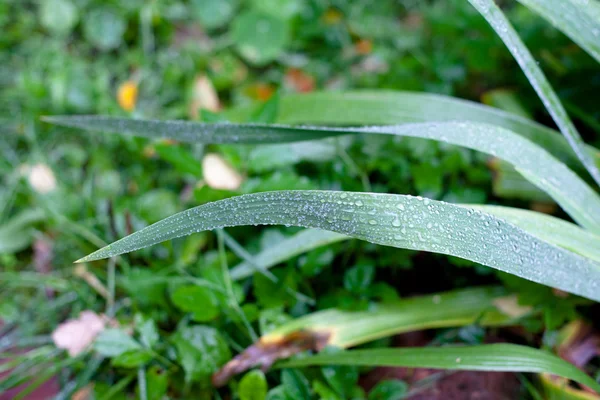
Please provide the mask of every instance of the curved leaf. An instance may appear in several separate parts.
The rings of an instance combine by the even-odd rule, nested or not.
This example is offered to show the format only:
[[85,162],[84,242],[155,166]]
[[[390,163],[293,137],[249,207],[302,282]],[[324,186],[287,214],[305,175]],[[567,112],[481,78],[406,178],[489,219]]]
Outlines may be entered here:
[[319,350],[329,345],[345,348],[405,332],[427,329],[457,327],[473,324],[484,326],[499,326],[511,324],[517,319],[531,312],[531,307],[520,307],[516,305],[516,296],[506,296],[503,287],[478,287],[410,298],[384,304],[372,304],[367,311],[346,311],[335,309],[322,310],[288,322],[264,335],[258,340],[235,357],[213,376],[213,382],[221,386],[234,375],[251,368],[269,368],[275,361],[288,358],[295,354],[308,349]]
[[90,261],[114,256],[146,247],[174,238],[205,230],[231,226],[267,224],[272,225],[280,224],[325,229],[383,245],[448,254],[473,261],[540,283],[596,300],[600,300],[600,265],[568,251],[547,243],[500,219],[468,208],[413,196],[365,193],[316,191],[280,191],[244,195],[207,204],[181,212],[156,223],[105,247],[80,260]]
[[164,130],[168,130],[168,134],[172,139],[213,143],[237,142],[244,143],[269,142],[283,140],[287,137],[298,139],[304,137],[310,138],[331,136],[347,133],[382,134],[417,137],[441,141],[488,153],[509,162],[524,176],[555,199],[578,223],[593,231],[600,232],[600,197],[583,180],[548,153],[525,138],[503,128],[485,124],[457,122],[410,124],[391,126],[377,126],[353,128],[303,127],[295,127],[279,125],[245,124],[197,124],[178,121],[165,122],[132,120],[104,117],[75,117],[67,119],[71,126],[77,126],[78,121],[84,121],[81,126],[96,129],[116,129],[144,136],[154,137]]
[[[577,226],[561,219],[537,212],[500,206],[486,205],[467,205],[467,206],[498,217],[524,230],[540,239],[569,250],[600,263],[600,237]],[[265,270],[296,256],[314,249],[351,238],[338,233],[316,229],[306,229],[286,239],[274,246],[264,250],[253,257],[253,263],[243,262],[231,269],[231,279],[238,280],[243,279],[252,275],[258,267]]]
[[595,390],[600,392],[600,384],[571,364],[550,353],[529,347],[510,344],[492,344],[488,345],[405,348],[394,348],[351,350],[327,353],[322,353],[309,357],[292,360],[279,364],[281,368],[323,365],[381,366],[418,368],[430,368],[456,370],[528,372],[535,373],[548,373],[577,381]]
[[476,323],[486,326],[506,325],[512,321],[512,317],[504,314],[495,307],[494,302],[506,293],[499,287],[483,287],[473,288],[405,299],[401,300],[396,303],[377,305],[367,311],[347,311],[332,309],[315,312],[288,322],[263,336],[260,341],[272,342],[298,331],[309,331],[328,334],[328,345],[345,348],[401,333],[426,329],[462,326]]
[[[526,118],[475,102],[436,94],[402,91],[380,90],[359,90],[343,92],[316,92],[288,95],[280,99],[278,118],[276,122],[284,124],[302,124],[355,126],[362,125],[391,125],[418,122],[429,122],[460,121],[479,122],[504,127],[524,137],[541,146],[553,155],[571,166],[583,170],[579,160],[573,152],[565,138],[558,132]],[[248,108],[230,110],[225,114],[233,120],[239,122],[246,122],[254,109]],[[587,145],[587,151],[600,165],[600,152],[594,147]]]
[[523,71],[555,122],[577,156],[597,183],[600,185],[600,172],[592,157],[586,152],[585,145],[579,133],[573,124],[555,92],[540,68],[508,20],[493,0],[468,0],[488,22],[503,41]]
[[563,0],[517,0],[550,22],[558,29],[562,31],[581,47],[597,61],[600,62],[600,12],[598,6],[593,3],[598,0],[585,1]]
[[564,248],[584,256],[600,263],[600,236],[584,230],[573,224],[563,220],[548,215],[533,211],[500,206],[486,205],[468,205],[468,206],[496,216],[509,222],[532,234],[540,239]]

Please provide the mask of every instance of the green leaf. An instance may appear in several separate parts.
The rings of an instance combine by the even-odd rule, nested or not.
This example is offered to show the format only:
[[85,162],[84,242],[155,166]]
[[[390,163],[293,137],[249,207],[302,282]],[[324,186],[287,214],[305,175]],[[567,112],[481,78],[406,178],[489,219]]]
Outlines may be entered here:
[[245,374],[240,381],[238,391],[239,400],[262,400],[266,399],[268,387],[265,375],[261,370],[252,370]]
[[148,318],[144,318],[141,314],[136,314],[135,319],[136,329],[140,336],[140,340],[143,345],[149,349],[154,347],[158,341],[160,337],[155,323],[153,319]]
[[555,217],[533,211],[500,206],[486,205],[468,205],[468,206],[490,214],[494,215],[507,221],[543,240],[574,252],[600,263],[600,236],[584,230],[573,224]]
[[374,305],[367,311],[347,311],[332,309],[318,311],[287,322],[265,335],[266,342],[276,337],[283,337],[297,331],[307,330],[319,332],[329,332],[333,335],[329,338],[328,345],[345,348],[362,344],[386,337],[411,331],[460,326],[476,323],[485,326],[493,326],[506,325],[514,319],[496,309],[495,302],[504,296],[505,292],[500,287],[481,287],[454,291],[405,299],[389,304]]
[[[497,109],[469,101],[436,94],[385,90],[362,90],[342,92],[316,92],[304,94],[293,94],[282,97],[279,106],[278,123],[287,124],[338,125],[387,125],[420,122],[437,122],[461,120],[465,121],[486,123],[503,127],[520,135],[541,146],[557,158],[568,163],[571,168],[581,168],[581,164],[564,137],[558,132],[526,118]],[[233,109],[227,112],[232,121],[246,122],[253,109]],[[598,150],[588,145],[586,150],[599,164],[600,154]]]
[[335,144],[330,141],[317,141],[315,142],[306,142],[286,144],[275,144],[259,146],[250,151],[248,162],[251,171],[258,172],[264,172],[270,170],[279,169],[288,165],[293,165],[303,161],[319,162],[333,160],[338,154]]
[[0,225],[0,253],[13,253],[21,250],[29,246],[33,238],[32,225],[36,223],[44,220],[45,216],[44,211],[37,209],[33,209],[24,211]]
[[547,243],[500,219],[468,208],[411,196],[386,194],[320,191],[280,191],[245,195],[199,206],[174,215],[107,246],[80,260],[88,261],[111,257],[196,232],[230,226],[266,224],[271,225],[281,224],[324,229],[334,231],[382,245],[447,254],[483,264],[533,281],[596,300],[600,299],[598,285],[600,274],[600,265],[568,251]]
[[278,18],[285,20],[289,19],[296,15],[301,11],[302,5],[299,0],[252,0],[253,7],[262,12],[270,14]]
[[87,40],[100,49],[106,51],[117,48],[121,44],[126,28],[126,21],[124,17],[117,12],[114,8],[105,6],[93,10],[85,17],[84,32]]
[[312,388],[314,392],[318,395],[320,400],[342,400],[335,392],[325,384],[323,382],[315,380],[312,384]]
[[[585,145],[579,133],[573,124],[558,97],[535,60],[503,13],[493,0],[468,0],[484,17],[503,41],[523,71],[532,86],[557,125],[569,143],[574,152],[596,182],[600,186],[600,172],[594,160],[585,149]],[[576,29],[582,29],[578,21]],[[553,4],[558,2],[553,0]],[[596,208],[596,213],[600,210]]]
[[186,312],[192,312],[194,320],[199,321],[208,321],[213,319],[219,315],[220,311],[218,307],[216,299],[211,290],[205,287],[193,285],[179,286],[171,295],[171,299],[175,306]]
[[237,16],[232,25],[231,30],[231,37],[237,49],[246,60],[253,64],[260,66],[264,65],[276,59],[283,51],[288,41],[289,34],[287,25],[284,21],[269,14],[252,10],[244,12]]
[[[554,198],[561,207],[583,226],[596,232],[600,232],[600,197],[578,176],[551,155],[525,138],[501,127],[477,123],[457,122],[410,124],[391,126],[375,126],[359,128],[297,127],[277,125],[194,124],[179,122],[140,121],[102,117],[58,117],[50,120],[72,126],[79,126],[94,129],[120,129],[127,133],[136,132],[144,136],[162,135],[162,131],[168,131],[171,137],[177,140],[196,140],[202,142],[221,142],[227,140],[239,143],[255,143],[258,139],[269,143],[278,141],[288,133],[298,139],[304,131],[308,139],[319,135],[323,137],[345,133],[381,134],[414,137],[436,140],[465,147],[484,152],[509,162],[527,179]],[[257,130],[263,135],[258,137]],[[142,131],[144,127],[151,130]]]
[[445,369],[454,370],[492,371],[504,371],[542,373],[547,373],[571,379],[590,387],[600,392],[600,385],[578,368],[554,355],[547,352],[523,346],[510,344],[489,344],[491,345],[403,348],[390,348],[359,350],[351,350],[335,353],[323,353],[308,357],[287,361],[279,365],[282,368],[331,365],[378,366]]
[[155,365],[156,366],[152,366],[146,370],[146,378],[147,386],[148,400],[159,400],[163,399],[167,391],[169,380],[169,376],[167,372],[160,367]]
[[153,147],[161,158],[174,166],[176,170],[183,174],[190,174],[198,177],[202,177],[202,169],[201,162],[187,149],[181,146],[168,143],[158,143]]
[[152,352],[146,349],[136,349],[127,351],[119,355],[112,359],[112,365],[117,367],[130,368],[136,368],[150,361],[153,357]]
[[595,0],[586,1],[566,0],[517,0],[521,3],[552,23],[556,28],[560,30],[568,36],[599,62],[600,62],[600,13],[599,8],[593,4]]
[[190,5],[193,15],[199,19],[203,26],[209,29],[217,28],[227,23],[233,15],[238,5],[238,0],[192,0]]
[[40,3],[39,12],[39,16],[41,25],[53,34],[60,35],[65,35],[69,34],[77,22],[78,18],[78,14],[77,9],[73,3],[69,0],[46,0]]
[[373,265],[360,264],[353,267],[346,271],[344,275],[344,287],[349,291],[357,294],[361,293],[368,288],[371,284],[373,280],[375,273],[375,269]]
[[284,389],[286,396],[287,400],[303,400],[311,398],[309,383],[305,376],[300,371],[293,369],[286,369],[281,372],[281,377],[282,385]]
[[274,92],[270,98],[259,106],[254,112],[251,116],[248,122],[261,123],[272,123],[276,122],[279,111],[279,107],[280,99],[279,91]]
[[178,360],[184,369],[186,382],[198,381],[207,382],[212,374],[220,367],[231,358],[231,353],[224,339],[216,329],[208,326],[194,325],[196,326],[180,326],[172,338],[173,343],[177,350],[178,356]]
[[243,262],[234,267],[231,271],[230,275],[233,280],[239,280],[251,276],[255,271],[257,267],[265,270],[271,267],[296,256],[314,249],[341,241],[351,239],[347,236],[333,232],[316,229],[306,229],[266,249],[253,257],[253,263]]
[[26,271],[12,272],[0,272],[0,283],[6,287],[18,287],[22,288],[29,287],[36,288],[43,287],[52,288],[61,291],[71,288],[71,281],[54,275]]
[[404,381],[398,380],[381,380],[369,393],[368,400],[399,400],[404,398],[408,392],[408,385]]
[[257,124],[244,126],[248,129],[240,130],[237,124],[223,123],[216,123],[212,124],[182,121],[141,120],[103,116],[59,116],[43,117],[44,121],[60,125],[94,131],[118,133],[150,138],[170,138],[181,142],[218,144],[235,143],[254,144],[277,143],[286,143],[310,140],[321,139],[325,136],[336,136],[348,134],[345,132],[332,132],[325,135],[321,132],[313,132],[302,130],[295,131],[265,132],[264,125]]
[[106,329],[99,334],[94,343],[94,349],[103,356],[111,357],[115,357],[132,350],[141,350],[142,346],[130,336],[122,330],[118,329]]
[[[343,398],[352,398],[352,393],[358,381],[359,373],[358,368],[351,366],[325,366],[320,369],[328,385],[335,390],[335,392]],[[326,348],[322,351],[335,353],[341,351],[339,348]]]

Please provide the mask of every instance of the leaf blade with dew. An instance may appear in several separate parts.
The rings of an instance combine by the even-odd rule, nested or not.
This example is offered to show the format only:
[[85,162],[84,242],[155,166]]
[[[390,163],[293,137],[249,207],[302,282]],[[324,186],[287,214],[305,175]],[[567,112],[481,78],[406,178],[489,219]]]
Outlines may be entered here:
[[[467,0],[485,18],[494,30],[500,37],[519,65],[546,108],[578,157],[596,183],[600,185],[600,171],[592,158],[587,152],[582,138],[570,119],[560,100],[540,68],[506,17],[493,0]],[[598,208],[595,212],[600,212]]]
[[[323,133],[300,131],[276,132],[272,131],[265,134],[262,124],[247,124],[245,130],[240,130],[236,124],[224,123],[202,123],[177,120],[147,120],[89,115],[80,115],[76,116],[45,116],[42,121],[62,126],[100,132],[112,132],[154,139],[167,138],[190,143],[224,144],[229,143],[252,144],[275,143],[284,143],[320,139],[324,137]],[[345,133],[333,133],[327,136],[343,135]]]
[[[505,160],[517,168],[519,172],[541,189],[549,194],[580,224],[593,231],[600,232],[600,212],[594,212],[600,209],[600,197],[578,176],[548,153],[525,138],[501,127],[484,124],[464,122],[445,122],[443,123],[426,123],[383,126],[333,128],[325,127],[296,127],[281,125],[241,124],[199,124],[183,123],[187,127],[193,126],[195,130],[176,130],[169,132],[170,137],[180,140],[184,139],[206,143],[219,142],[255,143],[255,140],[270,142],[288,137],[296,139],[303,137],[310,138],[332,136],[344,134],[382,134],[415,137],[445,142],[484,152]],[[165,122],[146,121],[146,125],[153,127],[151,131],[142,132],[137,130],[139,121],[101,117],[99,121],[114,120],[117,126],[133,121],[136,130],[127,131],[146,136],[153,136],[158,132],[169,127]]]
[[483,326],[500,326],[509,324],[514,318],[499,311],[493,303],[506,296],[506,292],[500,287],[478,287],[404,299],[392,303],[375,305],[367,311],[350,311],[334,309],[322,310],[297,318],[278,327],[260,338],[268,343],[298,331],[309,331],[329,334],[327,345],[345,348],[359,345],[382,338],[407,332],[428,329],[463,326],[476,323]]
[[[458,121],[477,122],[500,126],[516,133],[539,145],[572,168],[582,168],[579,160],[571,149],[566,139],[557,131],[525,118],[499,109],[470,101],[437,94],[403,91],[379,90],[355,90],[340,92],[314,92],[302,94],[291,94],[281,98],[277,123],[294,125],[301,124],[349,126],[366,125],[392,125],[408,123]],[[238,108],[227,111],[226,115],[236,122],[248,121],[248,115],[252,112],[252,108]],[[600,166],[600,152],[594,147],[586,145],[587,151]]]
[[550,353],[540,350],[524,346],[511,344],[487,344],[489,345],[463,346],[425,347],[415,348],[392,348],[349,350],[337,352],[323,353],[303,358],[287,361],[277,366],[284,368],[330,365],[406,367],[411,368],[429,368],[455,370],[527,372],[536,373],[548,373],[577,381],[600,392],[600,384],[573,365]]
[[567,221],[538,212],[516,208],[490,205],[475,205],[471,204],[465,206],[477,209],[481,211],[495,216],[515,225],[541,239],[576,253],[600,263],[600,236],[585,230]]
[[[533,211],[493,205],[477,205],[472,204],[463,206],[474,208],[502,219],[520,228],[542,240],[589,258],[600,263],[600,237],[571,223],[549,215]],[[240,280],[251,276],[257,268],[265,270],[301,254],[331,244],[351,239],[351,237],[334,232],[315,229],[305,229],[271,247],[267,248],[255,255],[253,265],[245,261],[241,262],[231,270],[232,279]]]
[[590,1],[556,0],[517,0],[521,3],[548,21],[554,26],[565,34],[587,52],[591,56],[600,63],[600,6],[596,6]]
[[490,215],[456,205],[411,196],[386,194],[320,191],[278,191],[243,195],[199,206],[171,216],[107,246],[78,261],[84,262],[106,258],[133,251],[174,238],[205,230],[232,226],[253,225],[289,225],[328,230],[382,245],[452,255],[480,263],[524,278],[598,301],[599,297],[600,265],[592,261],[543,241],[511,224]]

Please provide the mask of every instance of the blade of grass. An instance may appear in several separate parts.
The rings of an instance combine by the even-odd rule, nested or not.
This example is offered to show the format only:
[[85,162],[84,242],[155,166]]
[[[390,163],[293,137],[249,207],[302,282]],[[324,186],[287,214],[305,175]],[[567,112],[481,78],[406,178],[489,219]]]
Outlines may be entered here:
[[[261,128],[262,124],[257,124],[252,128],[242,131],[234,124],[224,123],[216,123],[212,124],[182,121],[139,120],[126,118],[119,118],[107,116],[83,115],[76,116],[53,116],[43,117],[44,121],[59,125],[94,131],[111,132],[150,138],[169,138],[184,142],[221,144],[226,143],[254,144],[273,143],[283,143],[321,139],[325,137],[322,133],[316,132],[310,133],[301,131],[293,132],[266,132]],[[327,136],[341,135],[345,133],[339,132]]]
[[342,348],[351,347],[382,338],[406,332],[428,329],[461,326],[477,323],[484,326],[506,325],[515,320],[511,316],[505,315],[495,307],[494,302],[506,294],[501,287],[482,287],[448,292],[400,300],[396,303],[377,305],[367,311],[347,311],[332,309],[315,312],[286,323],[261,337],[261,341],[272,342],[298,331],[309,331],[329,334],[327,344]]
[[278,243],[274,246],[266,249],[253,257],[253,263],[245,261],[234,267],[231,271],[231,276],[233,280],[240,280],[250,276],[257,270],[264,271],[271,267],[296,256],[317,248],[345,240],[350,239],[348,236],[333,232],[316,229],[306,229]]
[[593,1],[553,0],[517,0],[522,4],[529,8],[536,13],[547,20],[558,29],[562,31],[596,60],[600,63],[600,17],[598,14],[598,10],[594,8]]
[[[600,263],[600,237],[573,224],[552,216],[532,211],[500,206],[484,205],[468,205],[468,206],[498,217],[520,228],[542,240],[589,258]],[[258,267],[263,271],[299,255],[320,247],[350,239],[351,237],[334,232],[312,229],[306,229],[286,239],[274,246],[264,250],[253,257],[254,265],[244,262],[240,263],[231,270],[232,279],[239,280],[251,276]]]
[[[252,255],[247,252],[240,244],[223,230],[221,231],[225,243],[235,255],[243,259],[247,266],[250,267],[250,275],[256,272],[264,276],[272,282],[277,284],[279,283],[279,279],[267,269],[256,263]],[[294,290],[286,284],[285,286],[286,292],[295,297],[296,301],[304,302],[310,305],[315,305],[314,299]],[[231,280],[236,280],[232,274],[233,270],[229,270]]]
[[[528,119],[494,108],[469,101],[446,96],[426,93],[382,90],[373,91],[362,90],[343,92],[316,92],[305,94],[288,95],[281,99],[277,122],[284,124],[351,125],[385,125],[420,122],[438,122],[459,120],[484,123],[503,127],[529,139],[572,167],[584,170],[565,138],[556,131]],[[205,131],[206,125],[192,122],[164,121],[145,121],[99,116],[50,116],[43,119],[51,123],[94,131],[123,133],[152,138],[168,137],[187,142],[220,143],[233,143],[232,137],[240,136],[240,143],[258,142],[273,143],[317,139],[321,137],[298,135],[283,138],[272,134],[266,138],[254,133],[241,135],[236,133],[228,138],[223,136],[222,132]],[[242,122],[248,121],[254,109],[250,107],[230,110],[225,114],[233,121]],[[587,152],[600,164],[600,151],[588,145]]]
[[488,205],[468,205],[468,207],[474,208],[486,213],[494,215],[511,223],[532,234],[540,239],[574,252],[600,263],[600,236],[584,230],[573,224],[563,220],[542,213],[526,210],[507,207]]
[[[402,91],[378,90],[358,90],[343,92],[315,92],[304,94],[292,94],[282,98],[277,123],[294,125],[301,124],[353,126],[360,125],[390,125],[420,122],[464,121],[485,123],[503,127],[525,137],[543,148],[579,172],[585,171],[564,137],[558,132],[528,119],[491,107],[470,101],[436,94]],[[246,122],[252,110],[248,108],[228,110],[227,115],[234,122]],[[587,151],[600,166],[600,152],[594,147],[586,145]]]
[[[579,133],[573,124],[555,92],[535,60],[503,13],[493,0],[468,0],[470,4],[477,9],[503,41],[525,74],[534,89],[575,153],[597,184],[600,185],[600,172],[592,157],[586,152],[585,145]],[[600,209],[596,209],[595,213],[600,213]]]
[[505,371],[539,373],[548,373],[577,381],[595,390],[600,392],[600,385],[583,372],[571,364],[550,353],[529,347],[511,344],[492,344],[488,345],[405,348],[394,348],[351,350],[328,353],[321,353],[313,356],[287,361],[278,365],[281,368],[286,368],[325,365],[379,366],[481,371]]
[[329,230],[382,245],[447,254],[477,262],[533,281],[599,301],[600,265],[592,261],[543,241],[509,223],[490,215],[464,207],[412,196],[368,193],[316,191],[276,191],[239,196],[199,206],[171,216],[107,246],[80,260],[84,262],[115,256],[196,232],[230,226],[253,225],[290,225]]
[[[460,122],[410,124],[391,126],[374,126],[358,128],[298,127],[278,125],[240,124],[197,124],[192,132],[197,141],[215,140],[216,136],[221,144],[226,140],[241,143],[247,139],[253,142],[259,138],[267,143],[288,136],[293,138],[304,137],[313,138],[319,136],[323,137],[348,133],[381,134],[416,137],[446,142],[484,152],[509,162],[525,177],[556,200],[558,204],[583,226],[596,232],[600,232],[600,197],[583,180],[548,153],[525,138],[501,127],[484,124]],[[140,134],[153,136],[163,127],[168,127],[163,123],[146,121],[154,130]],[[181,139],[181,130],[168,133],[175,139]],[[119,126],[128,127],[127,120],[120,120]],[[129,120],[137,130],[139,121]],[[106,117],[97,117],[102,122]]]
[[259,341],[244,350],[213,375],[213,383],[218,386],[225,384],[233,375],[241,373],[250,368],[269,368],[276,360],[288,358],[297,353],[307,349],[320,350],[327,346],[345,348],[405,332],[427,329],[457,327],[475,324],[482,326],[492,326],[507,325],[531,312],[531,307],[514,307],[505,313],[501,311],[502,307],[495,305],[507,300],[504,289],[500,287],[479,287],[411,298],[384,304],[374,304],[366,311],[348,311],[329,309],[316,312],[288,322],[262,336]]

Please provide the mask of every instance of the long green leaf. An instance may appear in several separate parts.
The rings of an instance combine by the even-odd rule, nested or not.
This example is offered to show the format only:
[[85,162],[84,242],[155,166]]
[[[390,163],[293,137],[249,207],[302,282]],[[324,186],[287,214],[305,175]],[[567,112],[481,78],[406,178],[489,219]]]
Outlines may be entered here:
[[315,191],[280,191],[244,195],[207,204],[181,212],[156,223],[105,247],[80,260],[82,262],[111,257],[196,232],[230,226],[267,224],[272,225],[290,225],[329,230],[383,245],[452,255],[477,262],[524,278],[598,301],[600,297],[600,265],[568,251],[547,243],[500,219],[468,208],[412,196],[366,193]]
[[594,4],[597,0],[578,1],[570,0],[517,0],[521,3],[552,23],[555,27],[563,32],[592,56],[596,61],[600,62],[600,13],[598,4]]
[[[551,196],[581,225],[596,232],[600,232],[600,197],[583,180],[548,153],[525,138],[501,127],[484,124],[461,122],[427,123],[390,126],[376,126],[356,128],[296,127],[277,125],[243,124],[196,124],[181,122],[140,121],[103,117],[73,117],[68,124],[75,126],[75,121],[86,121],[80,126],[89,128],[108,129],[107,123],[116,129],[119,125],[124,132],[131,132],[145,136],[154,137],[164,130],[172,129],[167,133],[172,139],[205,142],[220,142],[255,143],[259,141],[269,142],[283,140],[287,137],[297,138],[306,137],[310,138],[331,136],[347,133],[382,134],[417,137],[441,141],[470,148],[490,154],[511,163],[522,175]],[[181,128],[176,128],[177,124],[181,124]],[[144,132],[143,127],[149,128]]]
[[[585,145],[580,135],[570,119],[567,113],[547,79],[529,51],[505,16],[493,0],[468,0],[483,16],[501,38],[523,71],[557,125],[569,143],[571,147],[596,182],[600,186],[600,172],[593,159],[585,150]],[[593,211],[600,214],[600,208]]]
[[600,392],[600,385],[583,372],[571,364],[550,353],[532,348],[513,344],[491,344],[489,345],[466,346],[425,347],[419,348],[394,348],[351,350],[329,353],[322,353],[309,357],[292,360],[279,364],[281,368],[324,365],[381,366],[417,368],[429,368],[459,370],[490,371],[507,371],[541,373],[547,373],[567,378],[581,383],[595,390]]
[[532,234],[540,239],[564,248],[584,256],[600,263],[600,236],[584,230],[573,224],[555,217],[533,211],[500,206],[486,205],[468,205],[471,207],[505,220]]
[[[542,240],[589,258],[600,263],[600,236],[584,230],[573,224],[552,216],[532,211],[500,206],[486,205],[467,205],[505,220]],[[265,270],[305,252],[324,246],[352,238],[338,233],[314,229],[306,229],[286,239],[274,246],[267,248],[254,256],[253,263],[243,262],[231,269],[231,279],[238,280],[243,279],[252,275],[257,267]]]
[[[284,124],[351,125],[387,125],[418,122],[468,121],[486,123],[503,127],[529,139],[574,168],[580,168],[581,165],[564,137],[554,130],[522,117],[480,104],[446,96],[426,93],[382,90],[372,91],[363,90],[343,92],[316,92],[298,95],[289,95],[281,98],[277,122]],[[211,143],[232,143],[234,138],[241,135],[238,131],[228,136],[223,131],[213,132],[204,124],[174,121],[146,121],[114,118],[99,116],[53,116],[44,118],[47,122],[94,131],[117,132],[152,138],[170,137],[181,141]],[[239,143],[270,143],[317,139],[321,137],[301,134],[296,136],[289,135],[282,137],[272,134],[266,137],[259,132],[243,133]],[[247,121],[254,110],[250,108],[229,110],[226,115],[234,121],[242,122]],[[588,145],[587,152],[600,164],[600,151]]]
[[[361,90],[342,92],[317,92],[288,95],[281,99],[277,122],[283,124],[305,124],[355,126],[362,125],[391,125],[418,122],[466,121],[485,123],[503,127],[524,137],[541,146],[557,158],[568,163],[571,168],[581,168],[581,164],[566,140],[559,132],[517,115],[474,102],[436,94],[400,91],[380,90]],[[229,110],[226,115],[235,122],[246,122],[254,109],[245,108]],[[600,164],[600,152],[589,144],[586,151]]]
[[241,130],[237,124],[217,123],[211,124],[183,121],[138,120],[134,119],[105,116],[85,115],[77,116],[55,116],[43,117],[44,121],[60,125],[94,131],[118,133],[150,138],[169,138],[184,142],[220,144],[227,143],[252,144],[282,143],[321,139],[327,136],[343,135],[345,132],[335,132],[325,135],[321,132],[307,132],[303,130],[290,130],[277,132],[264,130],[265,125],[245,125],[245,129]]
[[405,299],[393,304],[383,304],[375,306],[367,311],[347,311],[332,309],[315,312],[289,322],[263,336],[261,340],[268,342],[274,341],[298,331],[309,331],[329,334],[328,345],[345,348],[362,344],[378,339],[406,332],[426,329],[462,326],[477,323],[486,326],[506,325],[514,319],[510,316],[505,315],[496,308],[493,302],[505,295],[504,289],[497,287],[485,287],[483,288],[473,288]]

